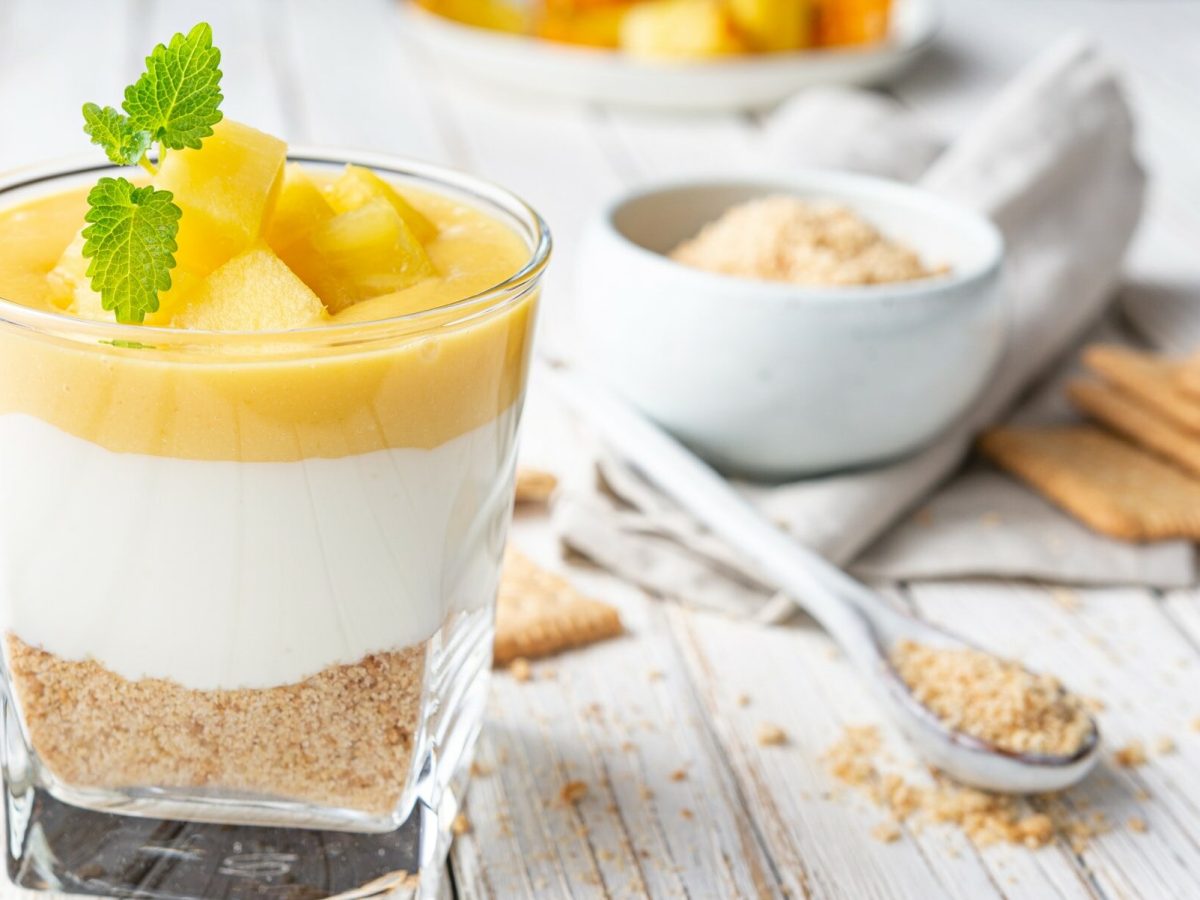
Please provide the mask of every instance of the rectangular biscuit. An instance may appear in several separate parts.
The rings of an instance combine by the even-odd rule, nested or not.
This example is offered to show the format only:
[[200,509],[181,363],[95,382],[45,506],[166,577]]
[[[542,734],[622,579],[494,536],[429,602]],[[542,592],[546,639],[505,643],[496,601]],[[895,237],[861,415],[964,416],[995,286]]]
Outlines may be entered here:
[[1133,397],[1142,405],[1153,409],[1162,416],[1171,420],[1181,427],[1200,434],[1200,393],[1193,393],[1180,383],[1186,364],[1118,345],[1092,345],[1084,349],[1083,364],[1094,373]]
[[1075,381],[1068,385],[1067,394],[1073,404],[1096,421],[1162,458],[1200,477],[1200,434],[1191,433],[1174,422],[1160,415],[1154,410],[1141,405],[1129,395],[1118,389],[1104,383],[1083,381]]
[[1196,402],[1200,404],[1200,354],[1196,354],[1178,365],[1175,375],[1177,385]]
[[510,548],[506,556],[497,603],[494,661],[496,666],[504,666],[518,658],[533,658],[550,655],[569,648],[588,644],[623,633],[623,627],[617,611],[606,603],[583,596],[561,577],[537,566],[520,552]]
[[1200,539],[1200,482],[1111,435],[1091,426],[1027,428],[1006,427],[990,430],[979,441],[979,449],[988,457],[1029,484],[1043,496],[1097,531],[1122,539],[1138,541],[1177,538]]

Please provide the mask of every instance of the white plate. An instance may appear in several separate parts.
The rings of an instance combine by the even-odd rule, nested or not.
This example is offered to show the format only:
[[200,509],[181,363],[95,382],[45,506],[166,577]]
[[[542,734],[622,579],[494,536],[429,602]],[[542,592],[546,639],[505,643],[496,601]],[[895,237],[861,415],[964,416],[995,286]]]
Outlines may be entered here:
[[941,22],[937,0],[895,0],[891,36],[880,44],[858,49],[818,49],[775,54],[736,57],[720,61],[658,64],[630,59],[616,51],[567,45],[465,25],[433,14],[409,1],[402,5],[408,23],[436,59],[465,78],[564,98],[635,107],[695,111],[721,111],[762,108],[776,104],[801,88],[824,84],[875,84],[895,76],[931,44]]

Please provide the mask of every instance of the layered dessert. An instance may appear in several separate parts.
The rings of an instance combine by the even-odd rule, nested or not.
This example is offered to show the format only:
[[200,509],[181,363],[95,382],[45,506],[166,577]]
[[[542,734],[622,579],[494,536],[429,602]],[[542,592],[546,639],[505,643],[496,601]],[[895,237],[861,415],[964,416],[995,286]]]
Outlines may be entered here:
[[169,282],[156,281],[156,302],[138,310],[100,265],[126,266],[120,278],[139,279],[137,248],[113,262],[96,249],[96,199],[86,183],[60,191],[41,179],[0,192],[0,430],[0,618],[10,695],[37,778],[78,802],[112,806],[118,796],[162,796],[187,799],[305,804],[381,818],[405,815],[405,795],[438,746],[452,740],[457,706],[488,660],[492,607],[510,507],[515,433],[531,338],[536,278],[511,281],[532,257],[530,243],[501,214],[450,186],[361,167],[289,163],[285,143],[245,125],[222,119],[198,148],[169,151],[155,170],[128,183],[168,194],[180,212]]

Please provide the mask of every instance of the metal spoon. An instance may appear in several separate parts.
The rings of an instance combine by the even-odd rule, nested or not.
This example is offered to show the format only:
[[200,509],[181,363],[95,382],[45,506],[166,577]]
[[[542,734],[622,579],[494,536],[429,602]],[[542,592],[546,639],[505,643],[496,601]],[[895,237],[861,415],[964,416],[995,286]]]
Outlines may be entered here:
[[889,652],[900,640],[909,640],[932,646],[971,647],[967,641],[893,607],[877,594],[776,528],[736,493],[722,477],[673,438],[599,384],[578,372],[542,363],[536,377],[553,386],[564,401],[588,421],[617,452],[697,520],[757,565],[764,579],[790,596],[821,624],[870,683],[902,731],[925,760],[963,783],[993,791],[1009,793],[1041,793],[1061,790],[1081,780],[1097,761],[1101,736],[1094,720],[1084,745],[1072,755],[1045,755],[1012,751],[951,728],[915,698],[889,661]]

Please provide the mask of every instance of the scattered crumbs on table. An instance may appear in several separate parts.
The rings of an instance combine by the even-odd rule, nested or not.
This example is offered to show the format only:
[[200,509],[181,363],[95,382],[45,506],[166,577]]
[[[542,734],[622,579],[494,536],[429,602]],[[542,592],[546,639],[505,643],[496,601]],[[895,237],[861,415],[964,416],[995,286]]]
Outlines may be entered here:
[[687,779],[687,773],[685,769],[681,768],[670,773],[669,777],[672,782],[681,782]]
[[529,504],[542,505],[548,503],[558,485],[558,478],[550,472],[532,468],[522,467],[516,472],[515,487],[515,503],[523,505]]
[[[743,708],[750,705],[751,699],[749,695],[741,692],[735,699],[736,705]],[[1200,731],[1200,718],[1199,718],[1193,722],[1194,729]]]
[[620,748],[623,752],[635,752],[638,748],[636,743],[632,741],[626,740],[621,743]]
[[514,680],[523,683],[529,682],[533,678],[532,669],[529,660],[524,657],[516,657],[509,665],[508,669]]
[[1195,732],[1200,732],[1200,717],[1197,717],[1191,720],[1190,726],[1191,730]]
[[917,510],[913,516],[913,521],[921,527],[931,527],[934,523],[934,514],[932,509],[926,506]]
[[639,788],[639,795],[642,800],[646,801],[650,801],[654,799],[655,795],[654,791],[648,786],[642,784]]
[[690,821],[694,818],[694,814],[692,810],[688,808],[681,808],[680,813],[681,817],[685,819]]
[[495,772],[493,768],[478,761],[472,761],[470,768],[470,775],[473,777],[485,777],[489,776]]
[[1156,740],[1154,746],[1155,753],[1159,755],[1169,755],[1176,752],[1177,746],[1173,738],[1164,734]]
[[1104,818],[1093,815],[1090,821],[1073,817],[1064,805],[1048,797],[1032,798],[1041,809],[1031,807],[1029,798],[991,793],[964,786],[935,771],[931,772],[932,784],[919,784],[895,772],[885,772],[880,767],[882,739],[876,726],[846,727],[841,737],[823,754],[826,765],[833,777],[864,794],[876,805],[887,811],[895,823],[912,822],[915,829],[926,823],[950,824],[957,827],[978,847],[1007,843],[1035,849],[1045,846],[1061,836],[1077,848],[1085,847],[1088,839],[1108,829]]
[[757,727],[755,735],[756,741],[760,746],[779,746],[788,743],[788,737],[785,731],[777,725],[767,722],[763,722]]
[[893,843],[899,840],[902,836],[902,831],[899,825],[894,821],[889,820],[877,824],[871,831],[871,835],[874,839],[883,843]]
[[562,803],[566,804],[575,805],[582,801],[588,794],[588,786],[585,781],[576,780],[572,780],[563,785],[559,793],[559,798]]
[[652,682],[660,681],[665,678],[665,674],[661,670],[653,669],[648,672],[648,680]]
[[1091,696],[1081,696],[1081,701],[1086,709],[1093,713],[1103,712],[1107,707],[1106,703],[1102,698]]
[[1069,612],[1077,612],[1082,605],[1080,595],[1075,591],[1061,587],[1056,587],[1051,590],[1051,597],[1053,601],[1063,609]]
[[1003,520],[1000,514],[994,511],[989,511],[982,514],[979,519],[980,523],[988,527],[996,527],[1002,524]]
[[1113,758],[1115,763],[1122,768],[1132,768],[1140,766],[1147,762],[1147,755],[1143,743],[1139,740],[1133,740],[1118,749],[1114,754]]
[[1132,816],[1127,820],[1127,825],[1130,830],[1137,833],[1146,833],[1148,830],[1148,826],[1146,822],[1143,818],[1136,816]]
[[1141,802],[1147,802],[1151,800],[1152,796],[1149,791],[1144,788],[1138,788],[1134,794],[1135,799]]
[[456,836],[460,836],[469,833],[472,829],[471,823],[465,812],[460,812],[455,817],[451,825],[451,831]]

